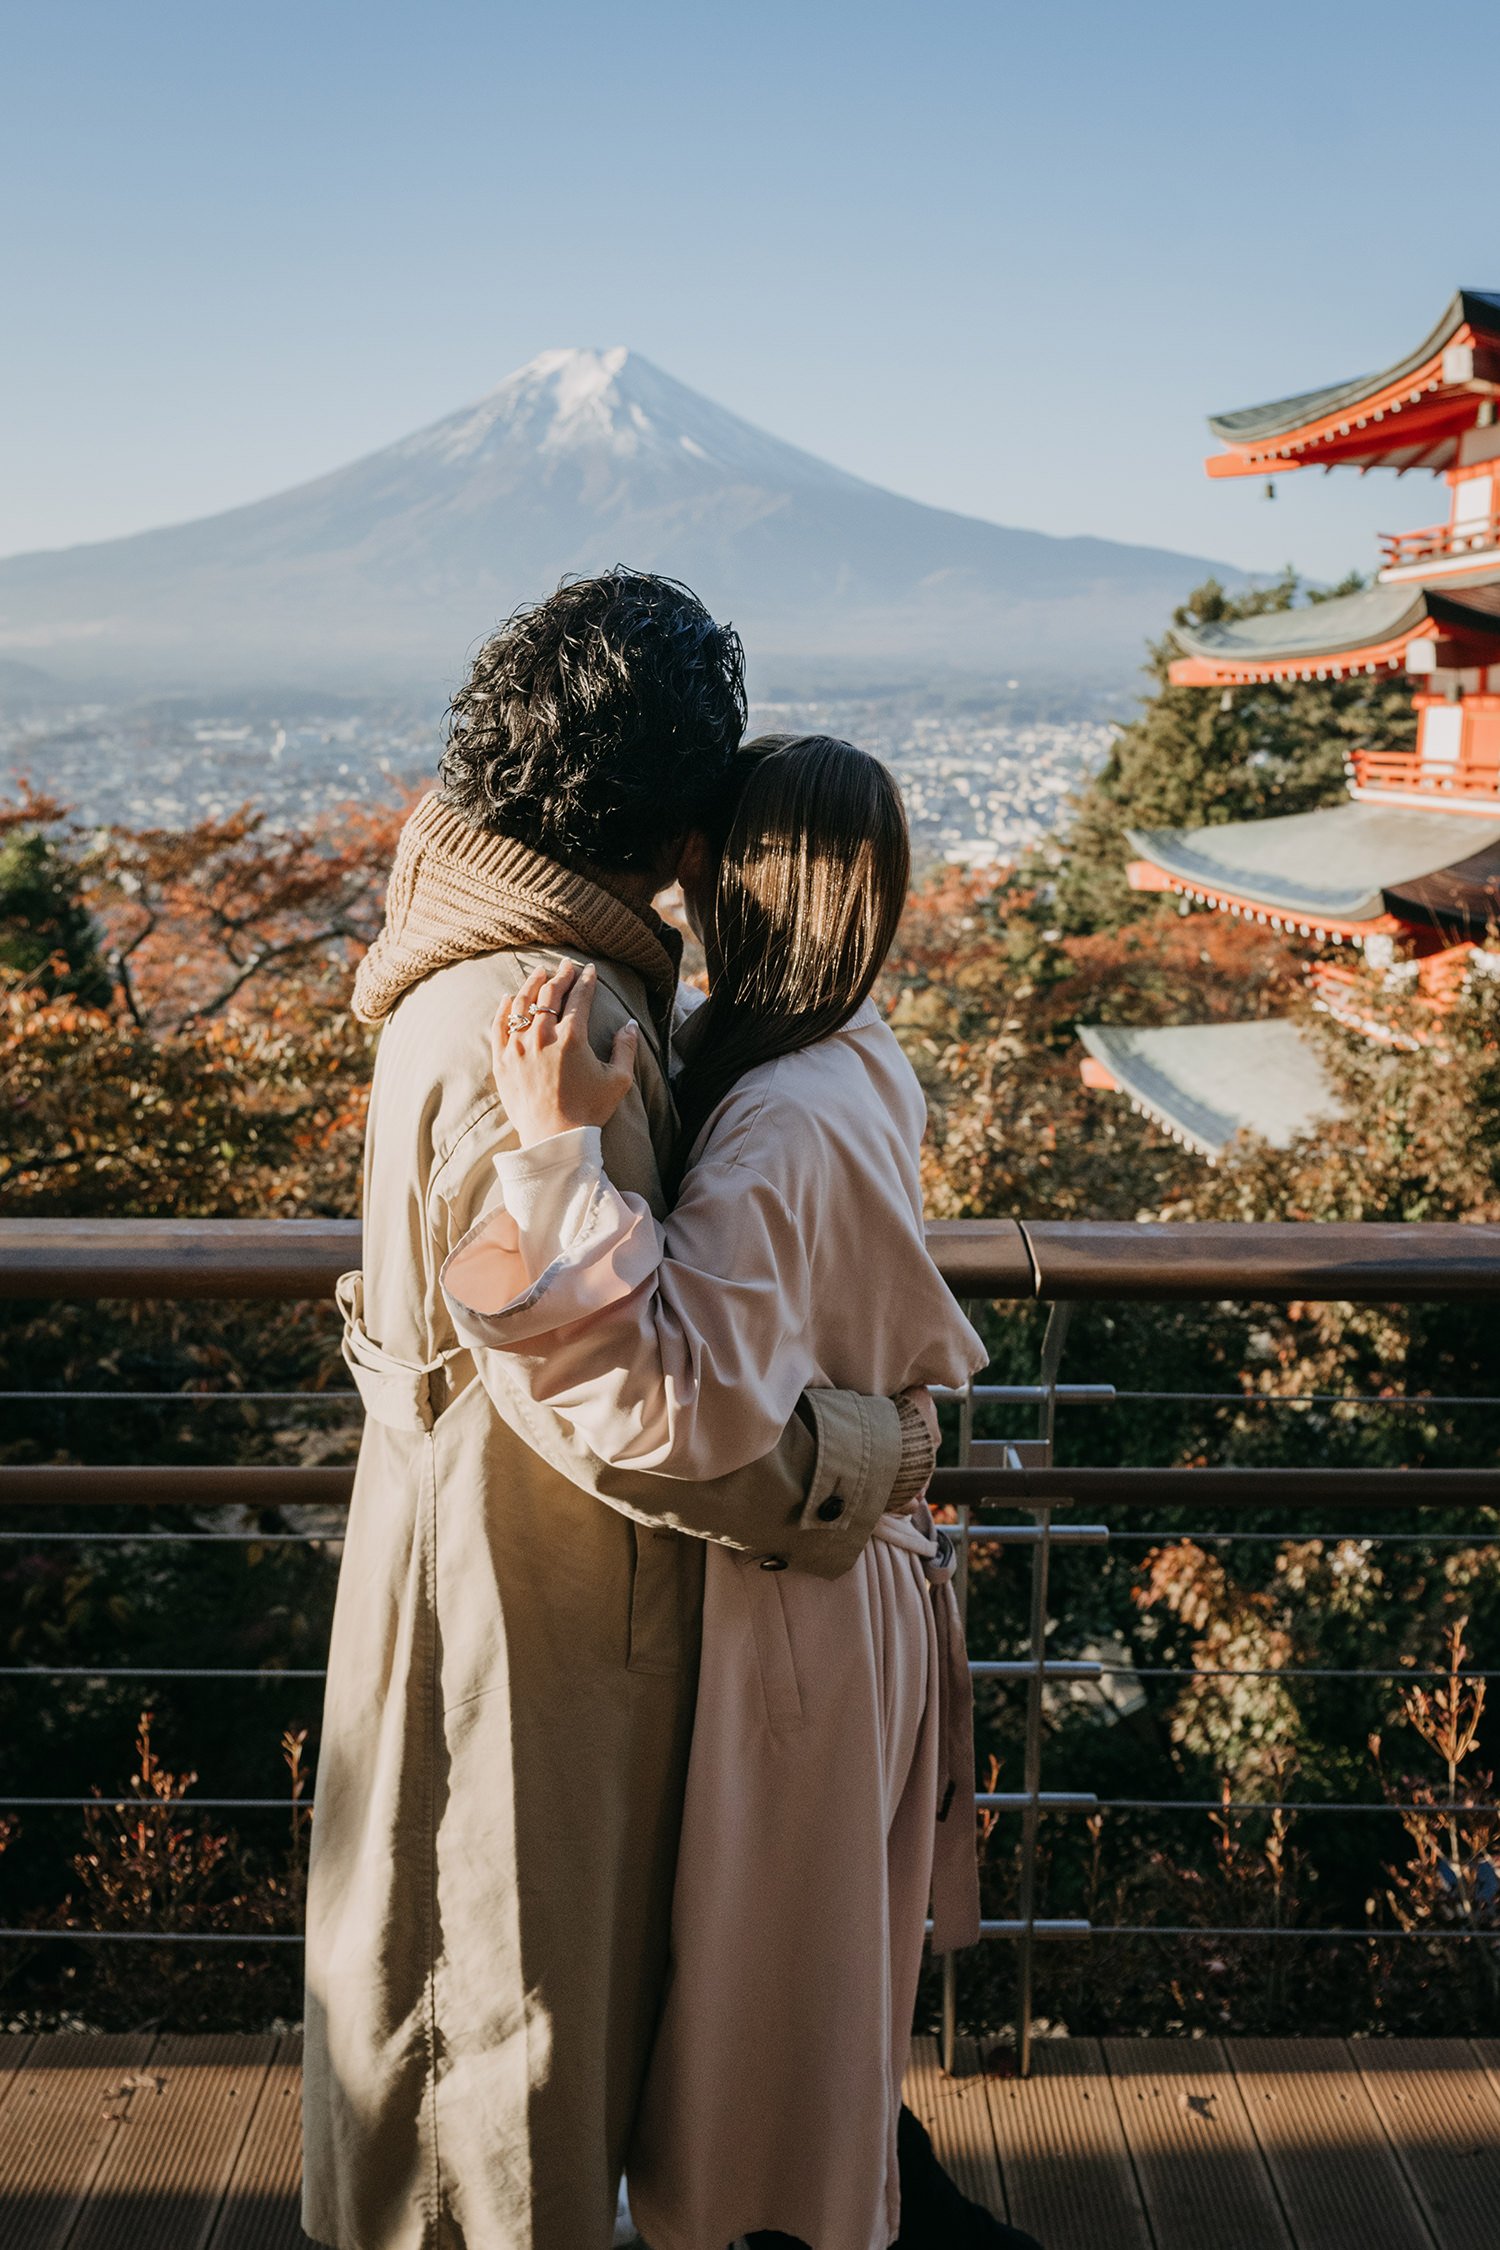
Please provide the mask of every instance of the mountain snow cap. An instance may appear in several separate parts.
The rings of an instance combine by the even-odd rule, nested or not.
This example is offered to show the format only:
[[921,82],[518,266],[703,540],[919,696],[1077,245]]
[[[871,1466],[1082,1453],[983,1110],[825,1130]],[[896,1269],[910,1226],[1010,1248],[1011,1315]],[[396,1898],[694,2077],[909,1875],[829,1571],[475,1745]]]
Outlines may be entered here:
[[402,451],[431,453],[450,463],[472,458],[517,440],[530,452],[604,451],[624,456],[635,454],[651,438],[671,440],[667,432],[658,432],[641,395],[651,389],[653,370],[621,344],[608,349],[560,348],[542,351],[481,400],[405,442]]

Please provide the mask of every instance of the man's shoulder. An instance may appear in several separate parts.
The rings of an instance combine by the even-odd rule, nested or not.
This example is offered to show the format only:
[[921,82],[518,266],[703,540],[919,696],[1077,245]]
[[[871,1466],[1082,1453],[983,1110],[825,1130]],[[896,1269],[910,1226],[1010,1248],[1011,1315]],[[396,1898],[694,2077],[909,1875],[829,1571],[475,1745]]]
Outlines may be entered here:
[[392,1015],[392,1024],[421,1022],[428,1027],[452,1014],[470,1022],[475,1006],[490,1000],[492,1012],[501,999],[518,991],[535,968],[550,964],[559,956],[549,948],[508,948],[455,961],[431,972],[405,992]]
[[[664,1162],[670,1149],[673,1121],[665,1072],[654,1043],[644,990],[633,973],[606,959],[552,947],[509,948],[451,964],[431,973],[402,997],[386,1026],[377,1060],[377,1098],[372,1113],[396,1139],[415,1136],[429,1151],[426,1167],[435,1181],[455,1164],[466,1166],[476,1145],[508,1135],[491,1072],[490,1030],[497,1012],[519,991],[535,968],[555,966],[562,959],[594,961],[600,974],[591,1020],[591,1043],[606,1054],[617,1030],[632,1016],[643,1024],[636,1071],[651,1132],[659,1142],[658,1161]],[[624,1164],[629,1186],[639,1187],[640,1163]]]
[[536,969],[553,969],[565,959],[582,965],[591,961],[600,973],[594,1021],[609,1023],[612,1031],[629,1016],[643,1017],[646,1005],[644,989],[634,972],[604,957],[587,954],[581,950],[539,945],[498,950],[451,963],[430,973],[405,993],[392,1014],[390,1025],[421,1029],[428,1036],[450,1022],[468,1032],[479,1022],[487,1044],[489,1023],[501,1002],[517,993]]

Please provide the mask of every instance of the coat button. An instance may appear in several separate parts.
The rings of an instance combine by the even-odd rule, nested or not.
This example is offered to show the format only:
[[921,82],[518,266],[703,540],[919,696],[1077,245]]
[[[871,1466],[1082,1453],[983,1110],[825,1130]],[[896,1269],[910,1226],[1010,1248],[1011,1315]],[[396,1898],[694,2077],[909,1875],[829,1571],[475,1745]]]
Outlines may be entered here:
[[784,1571],[788,1566],[786,1558],[772,1555],[760,1558],[760,1568],[765,1571]]
[[819,1506],[816,1512],[820,1520],[827,1522],[837,1521],[843,1515],[845,1503],[842,1495],[835,1493],[825,1499]]

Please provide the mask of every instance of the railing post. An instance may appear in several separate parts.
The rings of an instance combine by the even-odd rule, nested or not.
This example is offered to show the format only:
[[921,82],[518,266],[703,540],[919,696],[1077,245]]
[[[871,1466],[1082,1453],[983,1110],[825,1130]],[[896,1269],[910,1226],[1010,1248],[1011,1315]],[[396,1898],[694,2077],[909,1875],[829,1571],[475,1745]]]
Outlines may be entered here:
[[[943,1956],[941,2016],[941,2067],[946,2074],[953,2075],[955,2069],[957,2029],[957,1959],[952,1951]],[[957,1508],[958,1550],[954,1580],[961,1624],[966,1636],[968,1599],[969,1537],[972,1509],[966,1502]],[[971,1466],[974,1428],[974,1379],[971,1374],[960,1399],[958,1466]]]
[[[1033,1511],[1039,1536],[1033,1549],[1029,1637],[1029,1652],[1032,1668],[1028,1684],[1023,1783],[1026,1801],[1022,1816],[1019,1909],[1017,2031],[1019,2076],[1028,2077],[1031,2069],[1033,1967],[1036,1914],[1036,1886],[1049,1577],[1053,1510],[1046,1507]],[[1072,1308],[1066,1302],[1050,1306],[1043,1345],[1040,1376],[1043,1392],[1039,1407],[1038,1437],[1045,1449],[1044,1466],[1052,1466],[1055,1430],[1057,1379]]]

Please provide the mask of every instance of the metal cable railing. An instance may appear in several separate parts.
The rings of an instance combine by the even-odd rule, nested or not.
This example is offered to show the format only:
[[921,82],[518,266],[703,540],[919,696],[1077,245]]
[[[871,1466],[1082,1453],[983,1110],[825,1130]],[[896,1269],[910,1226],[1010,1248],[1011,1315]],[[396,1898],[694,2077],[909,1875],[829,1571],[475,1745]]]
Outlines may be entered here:
[[[1039,1832],[1043,1815],[1410,1815],[1466,1821],[1493,1817],[1492,1806],[1409,1800],[1154,1798],[1042,1789],[1048,1696],[1056,1690],[1119,1681],[1292,1680],[1407,1683],[1448,1677],[1422,1666],[1162,1665],[1051,1653],[1051,1557],[1084,1546],[1318,1540],[1413,1546],[1500,1539],[1500,1522],[1470,1531],[1271,1532],[1260,1528],[1155,1532],[1056,1518],[1076,1506],[1316,1511],[1343,1506],[1500,1509],[1500,1474],[1487,1469],[1059,1467],[1054,1456],[1058,1409],[1109,1403],[1414,1411],[1497,1407],[1491,1396],[1118,1390],[1058,1380],[1071,1305],[1090,1299],[1175,1302],[1223,1298],[1500,1301],[1500,1227],[1149,1226],[966,1221],[930,1229],[930,1244],[956,1295],[976,1301],[1043,1301],[1050,1306],[1038,1383],[974,1385],[958,1398],[958,1461],[938,1473],[933,1497],[953,1509],[960,1550],[959,1597],[967,1605],[969,1553],[987,1546],[1030,1551],[1029,1654],[971,1660],[976,1679],[1013,1682],[1026,1688],[1022,1790],[981,1792],[981,1814],[1020,1819],[1017,1916],[984,1920],[982,1934],[1017,1944],[1019,2067],[1030,2069],[1034,1945],[1041,1940],[1292,1938],[1374,1943],[1492,1936],[1480,1927],[1377,1928],[1104,1924],[1039,1911]],[[344,1222],[219,1222],[174,1224],[0,1222],[0,1297],[317,1298],[357,1259],[357,1230]],[[354,1471],[345,1465],[0,1466],[0,1506],[192,1508],[194,1528],[0,1530],[0,1542],[118,1547],[166,1545],[338,1546],[339,1530],[204,1524],[205,1511],[347,1504]],[[55,1389],[0,1393],[17,1407],[354,1407],[358,1394],[349,1390],[138,1391]],[[320,1666],[0,1665],[6,1680],[311,1682],[325,1677]],[[317,1800],[227,1795],[172,1802],[59,1793],[0,1799],[0,1809],[52,1812],[119,1809],[147,1819],[202,1811],[310,1814]],[[4,1940],[295,1947],[295,1932],[0,1927]],[[1031,1410],[1035,1434],[1004,1442],[975,1436],[977,1407]],[[957,2027],[956,1968],[944,1965],[944,2055],[951,2064]],[[973,1521],[976,1505],[1013,1509],[1022,1522]],[[1464,1678],[1489,1681],[1500,1673],[1464,1666]]]

